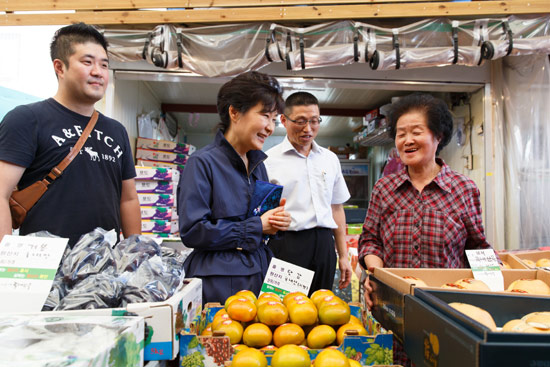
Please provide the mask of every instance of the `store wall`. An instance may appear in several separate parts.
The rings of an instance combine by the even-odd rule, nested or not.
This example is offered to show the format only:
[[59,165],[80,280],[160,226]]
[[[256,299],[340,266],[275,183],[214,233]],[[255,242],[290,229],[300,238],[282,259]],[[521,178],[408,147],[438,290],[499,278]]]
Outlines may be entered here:
[[[461,146],[457,144],[457,125],[455,124],[453,131],[453,137],[450,143],[444,148],[440,154],[441,158],[454,170],[467,176],[473,180],[479,188],[484,221],[485,225],[486,218],[485,195],[485,144],[483,131],[484,125],[484,118],[483,89],[470,95],[469,101],[461,102],[460,105],[453,107],[452,111],[455,117],[463,117],[467,127],[465,129],[465,144]],[[473,166],[471,170],[466,167],[467,161],[465,157],[471,154],[473,157]],[[471,120],[473,122],[471,130],[466,124]],[[471,131],[471,141],[470,138],[470,129]],[[470,116],[470,108],[471,110],[471,119]]]
[[111,82],[103,100],[97,103],[96,107],[107,115],[121,122],[127,129],[133,151],[135,151],[135,141],[138,135],[137,122],[137,118],[140,114],[147,113],[151,111],[160,111],[161,101],[147,88],[145,84],[138,81],[120,80],[116,80],[116,84],[112,78]]

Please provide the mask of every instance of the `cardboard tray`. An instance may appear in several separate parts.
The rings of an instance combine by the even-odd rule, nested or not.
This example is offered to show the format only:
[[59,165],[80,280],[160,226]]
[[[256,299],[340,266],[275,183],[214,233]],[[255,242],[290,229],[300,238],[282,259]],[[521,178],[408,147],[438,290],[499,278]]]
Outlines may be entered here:
[[492,315],[496,323],[500,327],[509,320],[519,318],[531,312],[550,310],[550,297],[525,297],[508,294],[488,294],[426,289],[419,289],[415,290],[415,296],[406,295],[404,315],[405,323],[404,346],[409,357],[419,366],[498,366],[541,366],[550,364],[550,334],[530,334],[494,332],[447,305],[451,302],[468,303],[485,309]]
[[498,257],[503,261],[504,261],[510,265],[511,269],[528,269],[530,268],[519,259],[517,257],[510,253],[497,253]]
[[[441,290],[440,286],[446,283],[451,283],[462,278],[474,278],[471,269],[447,269],[425,268],[418,269],[408,268],[375,268],[374,273],[369,277],[373,288],[373,305],[372,314],[384,328],[391,330],[399,341],[403,342],[404,329],[403,325],[404,295],[409,294],[414,294],[416,287],[401,278],[406,275],[413,276],[423,280],[429,287],[424,289]],[[522,278],[533,279],[541,279],[550,285],[550,273],[542,270],[527,269],[521,270],[515,269],[502,270],[505,290],[513,280]],[[527,294],[518,294],[519,297],[531,297]],[[503,292],[491,292],[491,294],[510,294]],[[484,293],[464,290],[465,293]],[[545,297],[550,299],[550,295]]]
[[[537,261],[538,260],[543,258],[550,259],[550,251],[531,250],[529,251],[520,251],[509,253],[509,257],[514,259],[518,262],[522,264],[527,268],[529,268],[529,266],[522,262],[523,259],[530,260],[536,263]],[[550,269],[546,268],[542,269],[546,269],[550,270]]]
[[[185,332],[180,335],[180,358],[179,365],[182,367],[188,367],[195,364],[200,359],[203,367],[211,367],[222,366],[231,360],[235,352],[229,341],[229,337],[225,336],[199,336],[208,323],[212,322],[215,313],[223,307],[219,304],[209,303],[205,307],[200,318],[196,320],[195,324],[196,328],[195,332],[187,333]],[[393,346],[393,339],[391,333],[387,333],[370,336],[360,336],[346,335],[342,344],[336,348],[350,357],[359,361],[362,365],[366,365],[370,353],[376,353],[380,348],[391,354]],[[377,322],[371,318],[369,319],[363,319],[364,324],[367,331],[376,330],[380,330],[380,326],[372,325]],[[350,303],[350,308],[351,314],[359,318],[363,317],[361,308],[358,304]],[[321,350],[319,349],[308,349],[312,362]],[[269,366],[273,352],[264,352],[268,361]],[[384,363],[381,361],[374,361],[375,364]]]

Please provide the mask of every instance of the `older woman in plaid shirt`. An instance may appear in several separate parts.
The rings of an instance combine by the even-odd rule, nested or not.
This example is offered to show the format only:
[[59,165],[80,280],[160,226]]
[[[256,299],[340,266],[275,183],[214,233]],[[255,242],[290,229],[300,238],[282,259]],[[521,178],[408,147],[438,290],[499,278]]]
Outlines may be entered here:
[[[364,269],[371,270],[376,267],[423,268],[463,268],[468,266],[464,249],[476,249],[491,248],[486,239],[483,228],[479,189],[471,179],[454,171],[441,159],[435,157],[452,138],[452,115],[443,101],[427,94],[413,94],[399,100],[392,108],[389,118],[390,132],[405,168],[400,171],[381,178],[374,187],[359,243],[359,260]],[[411,364],[400,346],[394,344],[394,362],[407,366]],[[364,284],[366,305],[370,308],[372,304],[370,294],[372,290],[367,279]]]

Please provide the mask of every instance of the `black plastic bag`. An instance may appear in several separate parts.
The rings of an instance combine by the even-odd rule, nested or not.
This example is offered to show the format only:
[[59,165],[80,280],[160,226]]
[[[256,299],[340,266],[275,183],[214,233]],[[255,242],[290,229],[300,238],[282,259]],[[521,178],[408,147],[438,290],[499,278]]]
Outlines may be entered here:
[[78,282],[92,275],[99,274],[105,274],[116,275],[116,263],[112,248],[113,242],[111,233],[97,227],[95,230],[82,236],[70,252],[64,259],[61,269],[67,284],[72,287]]
[[162,256],[162,251],[160,245],[156,243],[154,239],[143,235],[132,235],[118,244],[114,250],[117,266],[117,272],[122,273],[126,271],[134,271],[145,261],[154,256]]
[[90,276],[76,284],[61,301],[55,310],[68,310],[85,309],[108,308],[115,308],[120,306],[122,293],[124,284],[118,279],[106,274],[96,274]]
[[173,295],[182,279],[172,272],[165,268],[160,257],[155,257],[142,263],[140,267],[135,272],[125,274],[127,279],[122,298],[123,300],[123,306],[130,303],[155,302],[164,301]]

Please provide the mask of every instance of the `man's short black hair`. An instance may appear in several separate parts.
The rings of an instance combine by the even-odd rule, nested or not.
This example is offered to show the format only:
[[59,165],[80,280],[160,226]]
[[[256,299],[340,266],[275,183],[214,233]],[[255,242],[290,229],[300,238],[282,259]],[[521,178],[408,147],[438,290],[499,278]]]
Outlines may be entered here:
[[296,92],[292,94],[286,99],[285,104],[285,109],[284,111],[286,115],[291,114],[293,106],[304,106],[315,105],[319,106],[318,100],[315,96],[308,92],[302,92]]
[[102,34],[94,27],[81,22],[79,23],[66,26],[57,30],[50,45],[50,52],[51,60],[60,59],[68,68],[69,64],[69,58],[74,52],[73,44],[81,44],[91,42],[101,45],[107,53],[108,43]]

